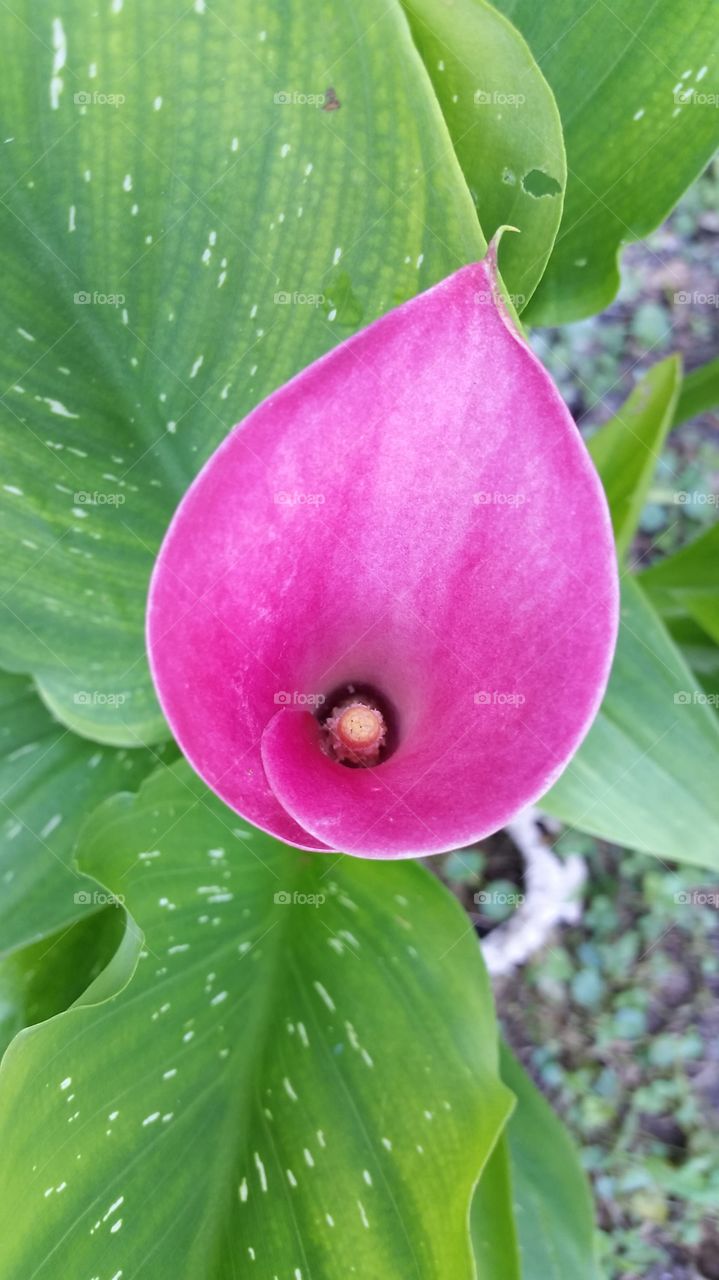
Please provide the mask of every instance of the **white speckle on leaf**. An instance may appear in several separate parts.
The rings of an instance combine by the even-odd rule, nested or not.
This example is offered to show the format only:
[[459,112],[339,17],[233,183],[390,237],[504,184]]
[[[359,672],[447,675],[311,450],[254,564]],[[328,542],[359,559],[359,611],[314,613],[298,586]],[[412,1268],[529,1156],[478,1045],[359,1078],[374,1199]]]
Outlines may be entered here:
[[267,1192],[268,1187],[266,1174],[264,1165],[259,1155],[256,1151],[254,1154],[254,1160],[258,1173],[261,1188],[263,1192]]
[[331,1012],[335,1012],[336,1008],[335,1004],[331,997],[322,983],[314,980],[313,985],[323,1002]]
[[59,73],[65,67],[67,54],[67,42],[61,18],[54,18],[52,26],[53,63],[49,90],[50,94],[50,104],[52,109],[57,110],[59,106],[59,101],[64,82]]
[[62,814],[55,814],[44,825],[40,832],[41,838],[45,838],[51,834],[60,824],[62,821]]
[[103,1216],[102,1221],[106,1221],[124,1202],[124,1196],[120,1195],[110,1206]]

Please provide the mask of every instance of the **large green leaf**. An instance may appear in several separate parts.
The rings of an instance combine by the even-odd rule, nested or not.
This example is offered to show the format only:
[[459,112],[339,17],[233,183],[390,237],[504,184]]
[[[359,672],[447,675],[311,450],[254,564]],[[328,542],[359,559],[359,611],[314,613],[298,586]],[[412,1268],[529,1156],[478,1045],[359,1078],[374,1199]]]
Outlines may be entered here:
[[26,678],[0,672],[0,884],[0,954],[18,948],[102,909],[107,895],[98,892],[98,885],[72,866],[71,855],[80,827],[89,813],[112,792],[133,789],[156,765],[159,757],[151,751],[126,751],[97,746],[79,739],[54,721]]
[[555,1113],[503,1042],[500,1057],[501,1076],[516,1097],[516,1105],[480,1180],[472,1206],[471,1227],[478,1280],[565,1280],[570,1276],[582,1280],[596,1280],[593,1209],[590,1191],[571,1138]]
[[5,324],[0,359],[5,394],[0,424],[5,473],[0,491],[0,517],[7,532],[0,567],[4,597],[0,660],[13,670],[33,670],[56,713],[81,733],[122,745],[160,739],[167,731],[153,696],[142,645],[147,576],[172,510],[204,459],[252,405],[333,344],[382,312],[484,252],[484,239],[432,87],[414,45],[399,0],[368,0],[361,10],[324,0],[309,7],[296,0],[261,8],[230,0],[179,6],[172,0],[118,0],[90,14],[81,0],[62,0],[56,7],[20,0],[0,18],[4,46],[14,49],[3,72],[5,196],[0,219]]
[[457,903],[430,874],[414,863],[384,863],[300,854],[243,825],[181,764],[151,776],[137,797],[116,797],[98,810],[85,834],[80,865],[122,895],[146,937],[142,957],[129,984],[102,1004],[80,1004],[45,1025],[21,1032],[6,1053],[0,1078],[0,1253],[4,1275],[49,1280],[61,1275],[155,1277],[159,1280],[227,1280],[254,1271],[265,1277],[375,1276],[473,1280],[468,1221],[473,1186],[506,1118],[512,1098],[500,1081],[491,995],[473,932]]
[[719,645],[709,637],[706,631],[685,614],[672,615],[664,619],[670,634],[680,650],[692,672],[696,675],[702,689],[706,692],[714,695],[712,702],[715,707],[719,707]]
[[562,224],[548,268],[525,315],[534,324],[558,324],[590,315],[608,305],[619,287],[618,253],[623,242],[639,239],[659,224],[711,157],[719,141],[719,114],[717,110],[719,35],[715,0],[692,0],[692,4],[677,4],[676,0],[622,0],[621,5],[589,0],[497,0],[497,6],[521,29],[554,92],[563,124],[568,166],[568,177]]
[[629,847],[716,870],[719,866],[719,721],[705,701],[695,697],[695,679],[661,621],[635,581],[626,575],[622,584],[622,611],[618,644],[609,684],[600,712],[582,746],[556,784],[541,801],[543,807],[576,828]]
[[677,425],[719,406],[719,356],[716,359],[697,368],[685,375],[680,394],[675,410],[673,425]]
[[499,263],[504,283],[520,312],[540,281],[560,223],[566,175],[566,164],[560,119],[554,98],[527,45],[515,27],[484,0],[458,0],[452,6],[437,0],[403,0],[417,46],[432,80],[486,236],[492,236],[503,224],[513,225],[522,235],[503,237],[499,250]]
[[589,442],[589,450],[601,477],[610,507],[618,555],[625,556],[635,534],[655,469],[660,459],[661,449],[671,425],[681,382],[681,359],[677,356],[672,356],[650,369],[637,385],[617,415],[597,431]]
[[107,967],[122,940],[124,929],[124,914],[118,906],[106,906],[97,914],[91,914],[60,931],[0,959],[0,1057],[15,1034],[25,1027],[42,1021],[68,1008]]
[[496,1145],[482,1174],[472,1203],[470,1225],[478,1280],[523,1280],[515,1216],[516,1206],[514,1198],[506,1127]]
[[594,1208],[590,1189],[573,1142],[565,1127],[506,1046],[501,1046],[501,1075],[518,1100],[506,1131],[509,1153],[523,1280],[563,1280],[569,1276],[584,1280],[598,1280],[595,1246]]
[[688,616],[700,626],[715,643],[719,645],[719,525],[714,525],[699,537],[672,556],[658,562],[640,576],[641,586],[664,619],[668,621]]

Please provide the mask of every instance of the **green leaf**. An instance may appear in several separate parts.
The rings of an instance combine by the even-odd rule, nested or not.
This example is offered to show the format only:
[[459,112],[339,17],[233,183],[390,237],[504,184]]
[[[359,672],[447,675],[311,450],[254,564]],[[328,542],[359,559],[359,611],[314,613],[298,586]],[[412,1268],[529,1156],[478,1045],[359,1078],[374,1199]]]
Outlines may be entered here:
[[242,824],[181,763],[151,776],[137,797],[118,796],[104,804],[86,829],[80,864],[122,895],[146,938],[142,957],[127,987],[101,1004],[83,1004],[17,1037],[6,1054],[0,1076],[0,1138],[5,1156],[0,1181],[0,1249],[6,1274],[46,1280],[62,1275],[138,1276],[147,1269],[160,1280],[230,1280],[255,1260],[264,1277],[343,1276],[352,1264],[360,1276],[409,1276],[473,1280],[468,1221],[473,1186],[506,1118],[511,1098],[499,1078],[492,999],[473,930],[453,897],[424,868],[409,862],[386,863],[299,854]]
[[691,618],[719,645],[719,525],[713,525],[704,533],[672,556],[658,562],[641,574],[639,579],[641,586],[657,610],[666,621],[679,619],[685,615]]
[[634,389],[616,417],[601,427],[589,440],[588,447],[603,483],[611,511],[618,556],[625,557],[635,534],[664,441],[671,425],[681,382],[681,358],[674,355],[650,369]]
[[692,671],[697,676],[701,686],[705,692],[715,695],[714,705],[719,707],[719,646],[707,635],[706,631],[685,614],[663,618],[668,630]]
[[3,839],[0,848],[0,879],[3,889],[0,899],[0,955],[37,940],[101,909],[107,899],[96,883],[73,867],[71,856],[78,832],[87,815],[103,800],[118,790],[132,790],[157,764],[160,757],[156,752],[107,749],[79,739],[54,721],[26,678],[0,672],[0,815]]
[[719,141],[719,114],[717,110],[719,34],[714,0],[696,0],[690,5],[677,5],[676,0],[623,0],[621,6],[586,0],[558,0],[542,4],[534,0],[499,0],[497,5],[522,31],[556,97],[563,125],[568,165],[568,177],[562,224],[548,268],[524,316],[532,324],[557,324],[587,316],[608,306],[619,288],[618,254],[622,244],[645,236],[659,224],[710,159]]
[[497,1143],[481,1176],[472,1204],[470,1224],[478,1280],[494,1280],[498,1276],[504,1280],[523,1280],[516,1227],[509,1151],[506,1127]]
[[539,283],[554,242],[561,217],[566,168],[561,122],[553,95],[521,34],[495,9],[481,0],[459,0],[450,6],[440,0],[403,0],[414,38],[432,80],[485,234],[490,237],[503,225],[515,226],[522,235],[503,237],[499,250],[499,263],[504,283],[520,312]]
[[7,532],[0,570],[4,603],[0,660],[11,669],[35,672],[49,703],[63,720],[88,736],[123,745],[162,739],[168,733],[154,697],[144,654],[143,618],[148,575],[174,507],[205,459],[238,420],[265,395],[356,328],[484,252],[485,242],[432,87],[397,0],[367,0],[361,17],[326,0],[309,8],[298,1],[262,12],[229,0],[178,7],[174,0],[106,4],[91,18],[81,0],[66,0],[56,18],[48,7],[20,0],[1,19],[4,43],[14,50],[3,79],[4,114],[8,124],[0,230],[5,328],[0,367],[6,392],[0,422],[4,466],[0,519]]
[[516,1105],[482,1175],[472,1205],[471,1226],[478,1280],[564,1280],[568,1277],[597,1280],[594,1246],[594,1215],[591,1194],[573,1143],[564,1126],[508,1048],[502,1042],[500,1061],[502,1079],[515,1095]]
[[719,789],[715,786],[719,763],[719,722],[708,705],[694,697],[695,679],[655,611],[635,581],[625,575],[622,584],[622,610],[618,644],[609,684],[600,712],[584,742],[557,783],[540,802],[544,808],[572,826],[618,844],[714,870],[719,869]]
[[501,1076],[516,1096],[517,1104],[506,1129],[516,1223],[518,1232],[522,1280],[565,1280],[569,1277],[585,1280],[596,1280],[597,1272],[594,1248],[594,1214],[591,1194],[572,1141],[564,1126],[504,1043],[501,1049]]
[[125,932],[124,913],[117,907],[107,906],[98,913],[94,913],[58,932],[0,959],[0,1056],[14,1036],[24,1027],[38,1023],[67,1009],[100,975],[112,961]]
[[719,356],[713,361],[709,362],[685,375],[674,414],[673,427],[707,412],[719,406]]

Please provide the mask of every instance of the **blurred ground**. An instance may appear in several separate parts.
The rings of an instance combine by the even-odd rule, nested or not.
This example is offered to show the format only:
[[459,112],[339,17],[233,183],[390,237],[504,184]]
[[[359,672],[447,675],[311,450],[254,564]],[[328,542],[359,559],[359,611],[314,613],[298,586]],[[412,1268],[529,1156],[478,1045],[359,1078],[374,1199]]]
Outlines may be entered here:
[[[587,434],[616,412],[643,371],[678,350],[687,373],[719,355],[719,159],[687,193],[669,220],[644,242],[628,246],[622,260],[622,288],[613,306],[599,316],[559,329],[536,330],[531,342],[552,374],[581,429]],[[681,507],[672,501],[674,492],[719,492],[719,416],[706,415],[673,431],[669,438],[641,524],[635,552],[647,565],[660,553],[671,553],[716,518],[717,507],[696,503]]]
[[[556,846],[558,853],[580,852],[587,860],[589,874],[582,925],[564,930],[524,970],[495,983],[498,1011],[508,1040],[574,1134],[597,1196],[603,1266],[609,1280],[719,1280],[719,883],[698,870],[665,865],[652,857],[615,848],[574,832],[564,832]],[[616,411],[642,371],[678,349],[689,371],[719,353],[719,164],[714,164],[686,196],[668,222],[645,242],[625,251],[621,295],[604,315],[557,330],[537,331],[531,339],[584,431],[589,432]],[[673,492],[719,492],[719,418],[709,415],[676,429],[669,437],[637,538],[635,557],[647,564],[695,537],[716,515],[716,506],[675,505]],[[521,888],[522,863],[502,833],[475,850],[445,857],[440,873],[477,919],[474,893],[491,885],[495,902],[481,907],[480,934],[512,910],[512,894]],[[706,891],[712,902],[697,902],[694,890]]]

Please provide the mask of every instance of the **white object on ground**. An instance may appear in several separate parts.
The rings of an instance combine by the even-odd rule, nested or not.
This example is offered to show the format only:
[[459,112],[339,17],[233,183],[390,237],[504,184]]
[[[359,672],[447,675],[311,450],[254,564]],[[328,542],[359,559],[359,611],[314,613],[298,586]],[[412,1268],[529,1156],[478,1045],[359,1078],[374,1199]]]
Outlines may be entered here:
[[538,823],[540,817],[546,826],[555,825],[531,806],[505,827],[524,859],[525,898],[508,921],[498,926],[481,943],[485,963],[491,976],[503,976],[522,965],[548,942],[556,927],[561,924],[576,924],[581,917],[582,907],[580,892],[587,875],[584,860],[576,853],[560,860],[546,844]]

